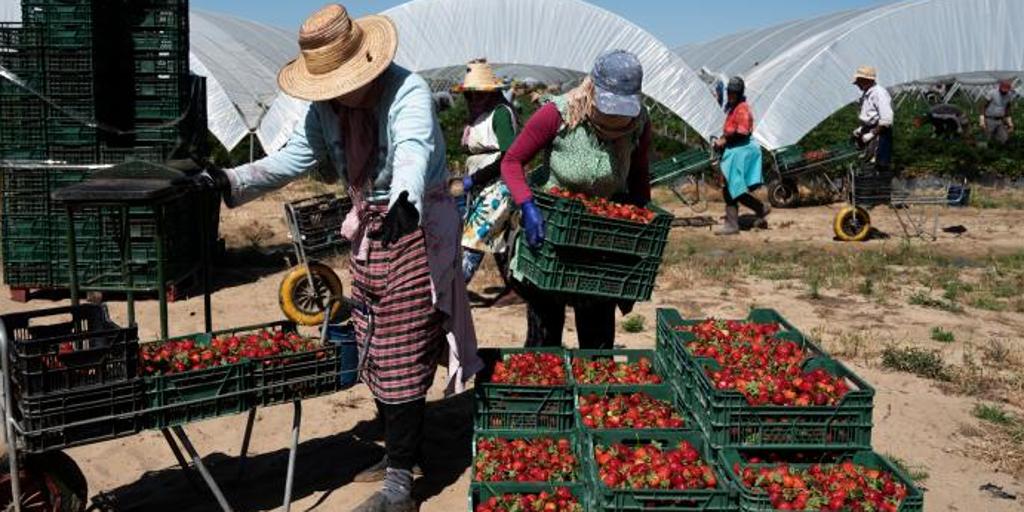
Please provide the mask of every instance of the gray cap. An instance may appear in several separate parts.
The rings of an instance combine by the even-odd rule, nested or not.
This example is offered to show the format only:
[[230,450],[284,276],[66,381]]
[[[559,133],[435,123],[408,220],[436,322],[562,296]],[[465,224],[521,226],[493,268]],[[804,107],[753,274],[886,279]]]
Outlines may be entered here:
[[594,82],[596,91],[595,103],[598,110],[603,114],[633,117],[639,116],[641,110],[641,93],[643,77],[643,71],[642,66],[637,57],[633,54],[624,50],[611,50],[600,55],[595,62],[591,76]]

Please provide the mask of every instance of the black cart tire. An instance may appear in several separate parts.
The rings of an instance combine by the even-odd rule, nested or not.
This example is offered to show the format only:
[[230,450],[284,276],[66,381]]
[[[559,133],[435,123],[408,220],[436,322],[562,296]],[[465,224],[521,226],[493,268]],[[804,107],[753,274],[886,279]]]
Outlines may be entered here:
[[784,181],[776,180],[768,184],[767,191],[769,201],[772,206],[778,208],[795,208],[799,203],[799,190],[795,182],[789,181]]
[[849,242],[859,242],[867,239],[871,230],[871,221],[870,214],[863,208],[855,206],[846,206],[837,213],[834,220],[834,233],[839,240]]
[[[279,304],[286,317],[300,325],[309,326],[322,325],[324,318],[323,305],[313,298],[317,295],[310,289],[306,266],[300,266],[292,268],[282,281],[279,290]],[[308,267],[318,294],[322,297],[343,297],[343,286],[339,277],[330,267],[318,262],[309,262]],[[340,301],[335,301],[331,313],[331,318],[336,319],[343,308]]]
[[[62,452],[56,451],[42,454],[26,456],[19,467],[22,510],[37,510],[49,512],[84,512],[88,499],[87,481],[77,464],[67,455]],[[4,510],[15,510],[10,485],[10,462],[7,453],[0,455],[0,503]]]

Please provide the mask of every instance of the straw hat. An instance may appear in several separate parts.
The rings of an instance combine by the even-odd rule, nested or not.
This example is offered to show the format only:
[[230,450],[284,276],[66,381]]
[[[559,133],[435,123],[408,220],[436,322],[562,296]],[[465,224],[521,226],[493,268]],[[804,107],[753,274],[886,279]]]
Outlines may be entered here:
[[350,18],[345,7],[339,4],[331,4],[311,15],[302,25],[299,35],[300,56],[285,66],[278,75],[278,84],[284,92],[301,100],[322,101],[339,97],[365,86],[383,73],[393,61],[398,45],[397,31],[392,21],[384,16],[369,16],[355,20]]
[[465,77],[463,83],[453,87],[453,91],[458,93],[470,91],[492,92],[506,89],[508,87],[500,78],[496,76],[492,68],[485,59],[478,59],[468,63]]
[[855,74],[853,80],[855,84],[858,79],[865,79],[873,81],[877,81],[877,72],[875,67],[867,66],[862,66],[857,69]]

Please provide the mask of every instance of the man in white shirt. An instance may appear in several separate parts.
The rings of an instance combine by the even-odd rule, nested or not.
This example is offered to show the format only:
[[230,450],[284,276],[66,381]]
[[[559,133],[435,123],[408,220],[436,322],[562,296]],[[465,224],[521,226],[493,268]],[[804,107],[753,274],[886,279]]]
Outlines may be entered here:
[[891,165],[893,141],[892,127],[894,120],[894,115],[891,96],[885,88],[877,84],[877,72],[874,67],[862,66],[856,71],[853,82],[862,92],[859,117],[860,125],[854,132],[854,138],[862,146],[875,146],[874,162],[879,170],[887,170]]
[[981,103],[981,115],[979,121],[987,140],[993,140],[1002,145],[1006,144],[1014,127],[1011,112],[1012,103],[1016,98],[1016,94],[1013,90],[1011,80],[1001,80],[997,89],[990,90],[983,99]]

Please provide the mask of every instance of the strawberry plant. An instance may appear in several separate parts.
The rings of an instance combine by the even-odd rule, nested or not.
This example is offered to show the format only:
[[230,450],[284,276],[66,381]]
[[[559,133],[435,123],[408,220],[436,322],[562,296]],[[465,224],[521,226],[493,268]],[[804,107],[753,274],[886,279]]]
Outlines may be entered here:
[[681,440],[674,447],[664,448],[655,443],[630,446],[619,443],[608,445],[595,445],[594,456],[598,470],[598,477],[603,485],[612,489],[638,489],[684,490],[713,489],[718,486],[718,480],[712,467],[703,460],[698,450],[686,440]]
[[577,200],[583,203],[589,213],[603,217],[647,224],[653,221],[656,215],[652,210],[632,205],[616,203],[604,198],[593,198],[581,193],[574,193],[553,186],[549,193],[557,197],[568,199]]
[[524,352],[505,355],[502,361],[496,363],[491,380],[491,383],[526,386],[564,386],[566,382],[566,373],[562,356],[556,353],[542,352]]
[[577,497],[566,487],[558,487],[552,492],[543,491],[538,493],[506,493],[499,496],[492,496],[475,507],[474,512],[583,512],[584,508]]
[[618,362],[610,358],[595,358],[591,359],[574,357],[571,363],[574,378],[578,384],[592,385],[601,384],[629,385],[642,384],[658,384],[662,383],[661,377],[655,373],[652,361],[647,357],[642,357],[634,362]]
[[683,428],[684,420],[671,403],[653,398],[645,392],[628,394],[618,394],[610,396],[602,396],[595,394],[582,395],[579,399],[579,409],[583,426],[590,429],[648,429],[653,428],[664,429]]
[[476,440],[476,454],[474,458],[474,480],[480,482],[569,482],[574,481],[578,466],[578,460],[573,452],[571,440],[565,438],[539,437],[534,439],[489,437]]
[[[850,511],[897,512],[902,502],[908,495],[908,488],[891,473],[863,466],[848,460],[837,464],[814,464],[806,466],[792,466],[784,463],[780,464],[743,467],[739,462],[735,463],[733,469],[746,488],[766,493],[773,507],[780,510],[845,512]],[[762,462],[756,457],[748,460],[752,465]]]

